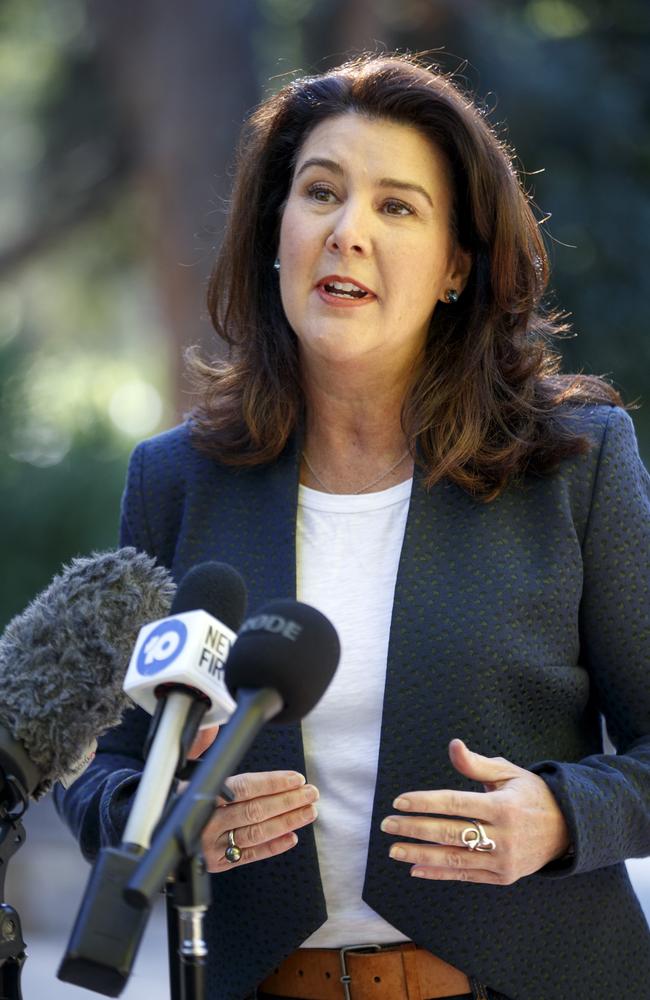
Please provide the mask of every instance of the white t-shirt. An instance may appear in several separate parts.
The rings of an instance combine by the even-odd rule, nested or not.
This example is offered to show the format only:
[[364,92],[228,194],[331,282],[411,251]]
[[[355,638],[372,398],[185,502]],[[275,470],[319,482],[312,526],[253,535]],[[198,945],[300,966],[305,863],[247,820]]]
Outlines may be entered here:
[[328,915],[327,922],[305,941],[303,947],[339,947],[352,944],[398,942],[408,939],[374,912],[361,898],[365,872],[378,758],[389,635],[396,579],[412,484],[410,480],[383,491],[361,495],[334,495],[299,487],[297,534],[297,597],[324,612],[336,628],[342,644],[341,660],[333,680],[321,701],[302,723],[307,779],[319,788],[318,816],[314,829]]

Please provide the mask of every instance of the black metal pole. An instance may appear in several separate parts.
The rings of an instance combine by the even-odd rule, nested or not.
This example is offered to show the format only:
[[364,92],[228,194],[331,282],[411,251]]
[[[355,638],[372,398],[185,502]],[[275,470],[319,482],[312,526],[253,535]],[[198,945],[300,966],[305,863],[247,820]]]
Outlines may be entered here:
[[169,939],[171,944],[173,938],[175,945],[175,955],[170,954],[170,961],[175,968],[170,967],[170,980],[172,984],[171,1000],[205,1000],[205,974],[208,950],[203,935],[203,919],[211,900],[210,879],[205,867],[203,857],[199,855],[182,861],[173,878],[169,881],[167,889],[171,903],[169,914],[173,913],[175,920],[174,930]]

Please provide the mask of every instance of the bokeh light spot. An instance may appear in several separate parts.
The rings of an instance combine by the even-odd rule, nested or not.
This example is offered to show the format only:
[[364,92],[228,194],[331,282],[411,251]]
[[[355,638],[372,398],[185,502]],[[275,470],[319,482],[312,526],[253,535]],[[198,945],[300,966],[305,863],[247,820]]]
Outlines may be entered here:
[[533,0],[527,5],[526,12],[527,18],[534,28],[544,35],[551,38],[566,38],[578,36],[588,29],[590,22],[585,12],[566,0]]
[[34,422],[15,429],[9,453],[14,460],[27,463],[42,468],[46,468],[59,464],[65,457],[69,451],[72,443],[71,435],[61,427],[53,424],[39,423]]
[[113,393],[110,399],[108,410],[111,419],[118,429],[135,438],[153,431],[159,425],[163,411],[163,404],[160,395],[154,386],[142,380],[131,380],[119,386]]

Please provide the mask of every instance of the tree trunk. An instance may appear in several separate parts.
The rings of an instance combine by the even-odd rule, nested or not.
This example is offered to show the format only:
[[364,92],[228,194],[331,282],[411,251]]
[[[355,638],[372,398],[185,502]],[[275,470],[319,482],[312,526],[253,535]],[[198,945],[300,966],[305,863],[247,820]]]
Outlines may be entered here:
[[210,325],[205,306],[206,282],[222,235],[225,203],[230,187],[228,172],[242,120],[259,98],[253,38],[258,15],[254,0],[139,0],[136,4],[108,3],[98,0],[91,7],[103,62],[135,155],[136,181],[143,195],[147,233],[160,296],[162,318],[171,335],[170,358],[175,407],[178,415],[190,404],[183,378],[183,350],[196,342],[213,354],[221,349]]

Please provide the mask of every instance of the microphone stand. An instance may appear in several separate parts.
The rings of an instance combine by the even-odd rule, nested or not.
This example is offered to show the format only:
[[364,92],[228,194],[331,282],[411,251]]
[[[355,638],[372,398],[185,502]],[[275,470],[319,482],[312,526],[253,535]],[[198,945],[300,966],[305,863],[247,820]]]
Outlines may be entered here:
[[27,957],[19,914],[14,907],[5,902],[5,882],[10,859],[25,844],[26,834],[22,821],[29,804],[29,795],[37,786],[40,780],[39,770],[29,758],[23,746],[12,737],[4,727],[0,728],[0,1000],[22,1000],[21,979],[22,969]]
[[211,900],[210,879],[200,852],[191,857],[183,858],[173,875],[169,876],[166,887],[169,953],[170,991],[171,1000],[202,1000],[205,996],[205,974],[208,951],[203,935],[203,919]]
[[[170,1000],[184,1000],[195,997],[203,997],[205,993],[205,983],[204,979],[207,950],[202,937],[202,918],[211,900],[210,880],[201,857],[197,855],[191,858],[183,858],[174,873],[168,877],[165,887],[165,896],[170,992]],[[180,779],[190,778],[200,762],[186,759],[205,711],[205,706],[198,705],[188,719],[180,740],[181,751],[177,774]],[[154,717],[147,743],[147,748],[158,719]],[[221,791],[222,796],[232,797],[225,786]]]
[[[203,979],[207,955],[207,951],[202,933],[202,918],[211,901],[211,883],[202,858],[199,852],[190,858],[184,857],[173,874],[168,876],[165,891],[170,991],[170,1000],[184,1000],[191,997],[203,997],[205,990]],[[200,763],[200,759],[187,761],[178,776],[184,779],[192,777]],[[233,802],[234,797],[228,786],[224,784],[220,791],[221,797]]]
[[[282,710],[283,702],[276,690],[267,689],[239,690],[237,709],[225,727],[197,765],[192,778],[184,792],[176,800],[156,831],[150,847],[132,871],[124,893],[125,900],[134,908],[150,909],[155,896],[172,875],[172,904],[177,914],[178,958],[175,969],[170,948],[170,978],[174,1000],[204,1000],[207,948],[203,936],[203,918],[210,901],[210,883],[200,851],[201,835],[214,810],[217,797],[222,791],[225,779],[232,774],[265,722]],[[173,919],[168,908],[168,927]]]
[[[9,861],[25,842],[26,834],[21,818],[28,806],[27,792],[14,774],[6,774],[0,766],[0,777],[3,787],[2,794],[3,800],[0,807],[0,997],[4,1000],[22,1000],[21,979],[22,968],[26,959],[25,946],[19,914],[14,907],[5,902],[5,882]],[[10,796],[10,805],[4,800],[8,791]]]
[[[126,986],[149,916],[149,909],[157,892],[163,888],[166,876],[174,872],[167,886],[167,922],[171,994],[172,1000],[188,1000],[204,996],[204,971],[206,952],[202,937],[202,916],[210,902],[210,881],[201,858],[194,852],[181,852],[149,900],[146,908],[125,897],[124,889],[131,873],[138,870],[142,858],[148,856],[150,839],[157,839],[154,818],[160,814],[175,772],[179,766],[182,777],[187,755],[206,709],[205,702],[193,702],[187,715],[182,699],[192,702],[191,696],[184,694],[171,713],[163,713],[162,706],[153,718],[145,752],[155,743],[165,752],[159,773],[143,777],[120,846],[102,848],[90,876],[67,948],[57,974],[59,979],[116,998]],[[174,799],[156,828],[161,828],[183,795]],[[202,761],[191,762],[193,775],[202,768]],[[216,799],[215,792],[205,822],[209,819]],[[223,796],[230,797],[227,788],[216,789]],[[277,695],[276,712],[283,706]]]

